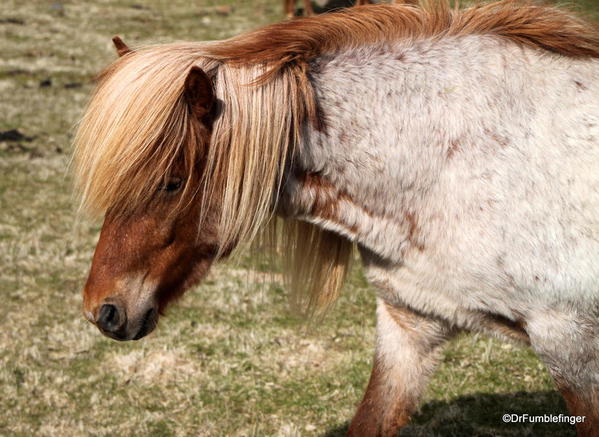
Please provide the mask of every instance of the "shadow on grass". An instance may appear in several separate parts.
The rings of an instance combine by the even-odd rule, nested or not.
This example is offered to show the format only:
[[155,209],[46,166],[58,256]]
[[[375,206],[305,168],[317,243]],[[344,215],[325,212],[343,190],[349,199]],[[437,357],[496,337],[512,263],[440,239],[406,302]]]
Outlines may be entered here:
[[[533,416],[568,414],[564,403],[559,393],[552,391],[540,391],[538,392],[522,392],[503,394],[494,394],[480,393],[468,396],[464,396],[448,402],[444,401],[434,401],[424,404],[418,414],[414,416],[410,425],[402,429],[401,436],[416,437],[515,437],[528,436],[541,437],[545,436],[576,437],[575,427],[567,423],[504,423],[501,417],[505,414],[526,414]],[[340,437],[346,434],[349,424],[345,423],[326,432],[324,437]]]

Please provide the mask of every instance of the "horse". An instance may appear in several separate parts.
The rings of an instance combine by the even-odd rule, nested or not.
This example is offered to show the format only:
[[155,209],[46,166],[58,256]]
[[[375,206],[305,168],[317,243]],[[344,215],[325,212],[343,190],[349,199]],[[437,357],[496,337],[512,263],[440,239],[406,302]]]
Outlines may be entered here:
[[393,436],[409,421],[447,341],[462,331],[481,332],[530,346],[547,366],[570,411],[585,420],[576,424],[579,436],[599,436],[599,32],[597,27],[562,9],[522,1],[506,0],[459,9],[440,0],[419,5],[377,4],[276,23],[224,41],[175,43],[131,49],[115,37],[119,57],[98,76],[97,85],[75,135],[73,169],[82,211],[105,217],[83,293],[84,316],[105,335],[118,340],[138,340],[153,330],[168,304],[204,277],[214,262],[227,257],[237,248],[271,237],[274,254],[282,258],[292,299],[311,314],[327,310],[338,295],[353,255],[358,252],[367,278],[377,291],[377,336],[370,382],[348,430],[350,436]]

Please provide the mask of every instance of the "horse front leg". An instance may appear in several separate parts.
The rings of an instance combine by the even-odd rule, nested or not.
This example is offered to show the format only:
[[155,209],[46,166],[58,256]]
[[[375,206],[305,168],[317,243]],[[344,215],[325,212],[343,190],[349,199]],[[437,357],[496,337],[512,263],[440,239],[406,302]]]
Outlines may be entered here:
[[373,368],[366,392],[350,425],[348,436],[357,437],[388,437],[395,436],[400,428],[408,423],[411,416],[417,409],[420,396],[436,366],[441,348],[444,344],[455,332],[442,320],[428,318],[407,308],[392,306],[381,299],[377,299],[377,341]]
[[564,397],[569,411],[572,416],[578,416],[576,427],[577,432],[580,437],[599,437],[599,324],[595,314],[582,315],[578,313],[573,314],[569,312],[551,311],[536,316],[529,321],[526,328],[530,338],[532,347],[547,366],[555,381],[558,389]]
[[295,14],[295,0],[283,0],[284,7],[284,11],[287,17],[288,18],[292,18]]
[[561,393],[565,400],[571,415],[576,416],[582,420],[576,423],[577,434],[581,437],[599,437],[599,388],[595,383],[595,387],[579,387],[575,384],[567,383],[556,378],[556,382]]
[[311,0],[304,0],[304,15],[309,16],[310,16],[314,15],[314,10],[312,5]]

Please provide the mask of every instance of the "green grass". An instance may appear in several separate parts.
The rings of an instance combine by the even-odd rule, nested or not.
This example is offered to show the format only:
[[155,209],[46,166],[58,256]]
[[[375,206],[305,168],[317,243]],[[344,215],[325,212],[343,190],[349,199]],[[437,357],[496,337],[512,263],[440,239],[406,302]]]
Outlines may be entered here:
[[[217,266],[205,282],[188,293],[161,322],[159,329],[147,339],[132,343],[117,343],[103,337],[81,315],[81,291],[101,223],[76,222],[68,168],[72,131],[91,90],[93,76],[115,57],[109,37],[119,33],[130,46],[178,40],[221,39],[283,17],[278,0],[233,1],[123,1],[111,0],[48,2],[3,1],[0,5],[0,130],[16,129],[33,140],[19,143],[0,142],[0,405],[0,435],[29,436],[35,435],[240,436],[342,435],[368,380],[374,341],[374,294],[356,267],[339,303],[318,326],[307,326],[289,311],[282,286],[264,281],[264,266],[249,260]],[[425,397],[422,410],[406,430],[406,436],[460,436],[573,435],[572,426],[503,424],[500,417],[504,412],[565,413],[564,406],[543,366],[528,349],[508,345],[480,336],[462,336],[450,344]],[[579,1],[591,17],[599,18],[595,0]],[[220,16],[214,6],[233,5],[232,13]],[[39,87],[48,78],[52,85]]]

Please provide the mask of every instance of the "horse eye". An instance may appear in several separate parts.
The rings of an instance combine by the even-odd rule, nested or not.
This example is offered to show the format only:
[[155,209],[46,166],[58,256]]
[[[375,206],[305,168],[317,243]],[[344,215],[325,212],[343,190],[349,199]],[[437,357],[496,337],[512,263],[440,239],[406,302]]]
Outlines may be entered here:
[[180,189],[184,181],[180,178],[170,178],[166,183],[159,188],[162,191],[168,192],[170,193],[175,192]]

